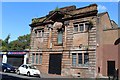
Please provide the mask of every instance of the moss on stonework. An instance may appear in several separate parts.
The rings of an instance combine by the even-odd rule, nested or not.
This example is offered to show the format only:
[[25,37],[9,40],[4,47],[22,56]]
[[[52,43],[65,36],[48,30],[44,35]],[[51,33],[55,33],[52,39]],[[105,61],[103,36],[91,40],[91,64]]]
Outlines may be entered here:
[[58,11],[61,10],[57,7],[59,6],[57,6],[54,11]]
[[32,18],[32,25],[34,23],[38,23],[39,21],[39,19],[38,18],[34,18],[33,20]]

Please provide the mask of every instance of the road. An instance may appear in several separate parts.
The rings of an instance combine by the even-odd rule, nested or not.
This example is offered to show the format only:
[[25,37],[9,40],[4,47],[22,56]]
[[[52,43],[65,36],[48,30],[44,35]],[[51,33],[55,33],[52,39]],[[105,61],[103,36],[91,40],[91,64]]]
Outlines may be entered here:
[[[83,78],[72,78],[68,77],[70,78],[56,75],[54,75],[42,74],[41,78],[37,77],[30,77],[23,75],[18,75],[14,73],[8,73],[0,72],[0,80],[45,80],[43,79],[47,80],[51,80],[49,79],[54,80],[109,80],[108,78],[96,78],[98,79],[94,78],[85,78],[87,79]],[[113,80],[111,78],[110,80]],[[61,78],[62,78],[63,79],[61,79]]]
[[23,75],[18,75],[14,73],[6,73],[0,72],[0,80],[40,80],[40,78],[38,77],[30,77]]
[[[58,75],[44,74],[42,72],[41,77],[42,78],[36,77],[29,77],[25,75],[18,75],[15,73],[8,73],[0,72],[0,80],[41,80],[46,79],[44,80],[48,79],[49,80],[51,78],[52,80],[52,78],[56,78],[58,80],[58,79],[61,80],[61,78],[68,78],[66,77],[65,77]],[[54,80],[55,80],[56,79],[54,79]]]

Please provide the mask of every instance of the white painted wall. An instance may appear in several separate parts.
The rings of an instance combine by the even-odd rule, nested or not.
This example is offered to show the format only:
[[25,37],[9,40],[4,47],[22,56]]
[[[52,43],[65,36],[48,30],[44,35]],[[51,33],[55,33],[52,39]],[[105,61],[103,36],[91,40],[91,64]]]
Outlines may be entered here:
[[3,55],[2,63],[7,63],[7,55]]
[[28,56],[26,53],[24,56],[24,60],[23,64],[27,64],[27,60]]

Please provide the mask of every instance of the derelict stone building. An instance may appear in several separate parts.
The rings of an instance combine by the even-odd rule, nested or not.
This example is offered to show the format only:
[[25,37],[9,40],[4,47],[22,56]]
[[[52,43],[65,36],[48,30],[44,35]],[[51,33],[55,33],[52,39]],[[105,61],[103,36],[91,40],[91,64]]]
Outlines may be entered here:
[[[73,76],[84,77],[82,78],[88,77],[107,76],[108,74],[107,67],[105,73],[103,67],[103,62],[100,62],[101,57],[99,58],[100,55],[103,55],[104,51],[102,49],[103,49],[104,40],[110,37],[104,37],[103,33],[107,34],[107,30],[114,31],[114,35],[118,34],[118,27],[116,23],[115,25],[115,22],[110,20],[107,12],[98,14],[97,5],[95,4],[91,4],[91,5],[84,7],[80,8],[76,8],[76,6],[70,6],[62,8],[57,9],[49,12],[49,14],[45,16],[40,18],[36,18],[32,19],[32,23],[30,24],[31,30],[31,45],[29,63],[31,63],[35,65],[39,68],[41,72],[45,73],[54,74],[59,74],[65,76]],[[116,59],[117,62],[116,65],[119,70],[118,62]],[[107,25],[103,27],[101,24],[105,24]],[[114,40],[118,38],[118,36],[115,36]],[[119,45],[115,45],[118,46],[114,49],[118,49]],[[103,28],[104,29],[106,30],[104,32]],[[106,22],[106,23],[103,22],[107,21]],[[96,54],[99,53],[99,55]],[[102,28],[99,27],[101,26]],[[101,50],[103,51],[102,53]],[[97,75],[100,74],[102,75]]]

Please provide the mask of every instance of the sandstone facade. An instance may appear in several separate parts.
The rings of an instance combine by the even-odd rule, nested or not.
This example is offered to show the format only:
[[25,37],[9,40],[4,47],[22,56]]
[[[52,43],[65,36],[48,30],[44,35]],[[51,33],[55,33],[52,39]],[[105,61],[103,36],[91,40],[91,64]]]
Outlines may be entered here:
[[[91,5],[81,8],[76,8],[76,6],[70,6],[58,9],[59,10],[50,11],[49,14],[43,17],[39,18],[32,19],[32,23],[30,24],[31,28],[31,45],[29,63],[31,63],[35,65],[39,68],[41,72],[45,73],[56,74],[66,76],[81,77],[85,78],[96,77],[98,77],[100,73],[103,76],[107,76],[107,72],[104,70],[107,70],[104,61],[108,62],[106,61],[110,58],[108,55],[109,53],[108,49],[113,47],[115,48],[113,53],[116,53],[115,60],[117,64],[115,65],[119,70],[118,63],[118,54],[117,50],[119,45],[106,45],[107,43],[109,44],[113,44],[115,39],[116,39],[120,36],[117,36],[118,32],[118,27],[116,27],[115,23],[109,19],[108,14],[109,13],[104,13],[98,14],[97,7],[96,3]],[[110,35],[113,36],[111,35],[115,36],[113,38],[109,36],[110,33],[114,33]],[[103,57],[104,53],[106,57],[107,56],[109,57],[107,58]],[[112,26],[111,23],[114,23],[115,27]],[[98,67],[100,68],[100,72],[98,72]],[[106,28],[102,28],[104,27],[101,25],[105,25]],[[109,54],[114,55],[112,52]],[[107,31],[109,30],[107,29],[113,29],[111,30]]]

